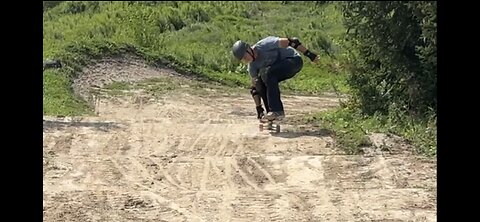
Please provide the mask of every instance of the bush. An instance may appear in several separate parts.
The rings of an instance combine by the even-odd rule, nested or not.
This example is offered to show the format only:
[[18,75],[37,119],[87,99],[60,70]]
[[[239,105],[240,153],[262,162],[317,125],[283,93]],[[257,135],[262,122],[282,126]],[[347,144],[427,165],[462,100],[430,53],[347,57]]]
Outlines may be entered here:
[[404,110],[417,117],[427,117],[423,115],[430,110],[436,111],[436,76],[437,72],[436,55],[436,2],[362,2],[343,2],[343,7],[346,27],[349,31],[348,36],[353,44],[351,58],[352,63],[348,82],[364,113],[372,116],[376,111],[387,115],[389,110]]
[[49,9],[53,8],[63,2],[61,1],[43,1],[43,10],[44,12],[48,10]]

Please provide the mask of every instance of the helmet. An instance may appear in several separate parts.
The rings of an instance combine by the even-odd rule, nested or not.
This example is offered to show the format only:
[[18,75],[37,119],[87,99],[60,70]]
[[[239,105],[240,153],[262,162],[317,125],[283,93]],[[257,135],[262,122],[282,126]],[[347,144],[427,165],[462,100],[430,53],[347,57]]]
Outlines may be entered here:
[[233,45],[232,50],[233,54],[237,59],[241,60],[246,52],[247,50],[250,46],[249,44],[240,40],[237,40]]

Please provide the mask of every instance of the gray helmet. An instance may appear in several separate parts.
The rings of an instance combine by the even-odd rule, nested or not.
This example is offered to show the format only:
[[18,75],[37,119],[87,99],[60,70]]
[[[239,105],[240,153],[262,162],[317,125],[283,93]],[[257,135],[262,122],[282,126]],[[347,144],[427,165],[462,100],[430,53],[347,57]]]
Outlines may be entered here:
[[238,59],[241,60],[246,52],[247,50],[250,46],[249,44],[240,40],[239,40],[235,42],[232,48],[233,55]]

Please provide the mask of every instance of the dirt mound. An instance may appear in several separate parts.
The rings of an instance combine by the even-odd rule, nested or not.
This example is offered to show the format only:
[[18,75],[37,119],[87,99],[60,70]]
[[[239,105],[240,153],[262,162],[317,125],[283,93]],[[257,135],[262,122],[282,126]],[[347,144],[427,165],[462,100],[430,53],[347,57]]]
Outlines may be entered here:
[[146,64],[142,59],[134,56],[127,55],[125,56],[110,58],[106,58],[95,61],[92,65],[85,67],[79,77],[75,79],[72,86],[75,93],[79,95],[87,101],[92,101],[92,95],[96,90],[114,82],[120,82],[131,83],[151,78],[155,78],[169,76],[181,76],[180,74],[171,69],[154,67]]

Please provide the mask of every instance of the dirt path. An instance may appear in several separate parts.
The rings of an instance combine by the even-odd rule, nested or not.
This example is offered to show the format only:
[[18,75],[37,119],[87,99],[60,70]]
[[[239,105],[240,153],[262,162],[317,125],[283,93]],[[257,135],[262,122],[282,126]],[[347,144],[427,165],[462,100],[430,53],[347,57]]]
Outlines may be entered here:
[[[258,130],[251,98],[247,91],[230,94],[218,94],[210,98],[180,90],[154,97],[141,91],[129,96],[101,99],[97,105],[98,117],[68,118],[44,117],[44,167],[43,171],[44,191],[44,221],[255,221],[436,221],[436,162],[400,152],[396,154],[378,153],[367,155],[347,155],[335,146],[335,142],[329,134],[320,130],[307,131],[300,126],[282,125],[283,132],[273,135]],[[287,116],[327,109],[337,105],[338,99],[330,97],[310,97],[286,96],[284,100]],[[134,71],[138,74],[143,70],[156,71],[143,66]]]

